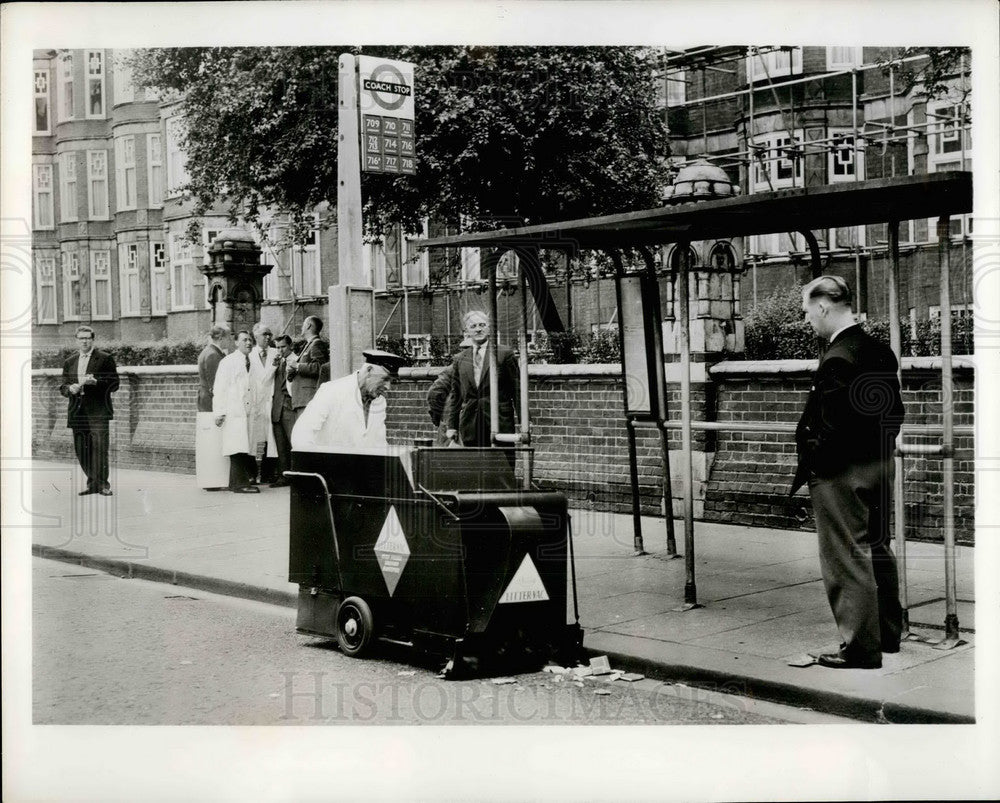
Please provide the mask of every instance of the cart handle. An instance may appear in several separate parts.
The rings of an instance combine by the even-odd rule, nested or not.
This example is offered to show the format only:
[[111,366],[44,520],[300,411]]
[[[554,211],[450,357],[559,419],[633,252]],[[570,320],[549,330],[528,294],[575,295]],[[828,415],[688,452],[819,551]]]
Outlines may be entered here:
[[430,491],[421,484],[417,483],[417,487],[434,501],[453,521],[459,521],[461,518],[446,506],[437,495]]
[[325,505],[332,538],[337,568],[337,574],[341,592],[344,588],[343,579],[341,572],[341,564],[338,540],[333,514],[330,502],[330,491],[324,477],[320,474],[312,472],[286,471],[282,474],[287,477],[306,477],[318,480],[325,496],[326,505]]

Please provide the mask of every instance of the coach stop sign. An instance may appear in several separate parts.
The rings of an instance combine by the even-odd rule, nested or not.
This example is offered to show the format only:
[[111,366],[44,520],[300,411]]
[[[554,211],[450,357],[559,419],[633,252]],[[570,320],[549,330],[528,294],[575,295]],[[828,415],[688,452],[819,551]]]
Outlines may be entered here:
[[358,56],[359,80],[358,102],[361,119],[361,172],[415,174],[414,119],[414,66],[410,63],[369,56]]

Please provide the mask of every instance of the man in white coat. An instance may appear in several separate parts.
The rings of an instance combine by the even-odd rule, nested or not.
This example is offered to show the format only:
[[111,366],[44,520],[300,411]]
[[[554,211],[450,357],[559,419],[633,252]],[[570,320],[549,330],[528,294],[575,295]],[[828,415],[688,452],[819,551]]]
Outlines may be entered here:
[[403,362],[402,357],[379,350],[364,351],[365,363],[359,371],[321,385],[296,422],[292,432],[291,443],[293,451],[328,452],[368,451],[387,448],[386,427],[386,401],[384,397]]
[[253,393],[254,405],[249,421],[250,443],[250,453],[256,457],[261,443],[266,444],[260,468],[260,482],[271,482],[276,479],[277,459],[277,448],[271,424],[271,406],[273,397],[275,372],[280,352],[270,344],[272,335],[270,327],[258,321],[253,328],[253,337],[255,342],[250,353],[250,379]]
[[250,452],[251,446],[250,423],[255,404],[251,371],[250,353],[252,345],[250,333],[244,330],[237,333],[235,350],[220,361],[216,375],[213,391],[213,410],[216,426],[222,427],[222,442],[223,454],[230,456],[229,490],[238,493],[258,493],[259,489],[251,484],[256,475],[256,460]]

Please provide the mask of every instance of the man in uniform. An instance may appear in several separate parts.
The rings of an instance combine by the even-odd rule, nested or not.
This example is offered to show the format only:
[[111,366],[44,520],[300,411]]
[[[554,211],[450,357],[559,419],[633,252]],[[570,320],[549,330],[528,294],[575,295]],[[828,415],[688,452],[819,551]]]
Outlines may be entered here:
[[814,332],[830,344],[821,359],[796,435],[799,462],[791,492],[808,483],[817,529],[821,570],[827,595],[843,642],[839,651],[818,656],[819,665],[834,668],[877,668],[882,666],[882,653],[898,653],[902,626],[896,562],[889,541],[894,442],[902,424],[904,412],[897,375],[897,360],[890,349],[867,335],[853,318],[851,290],[840,276],[821,276],[803,287],[803,311]]
[[74,448],[80,465],[87,477],[87,486],[78,495],[100,494],[106,496],[112,495],[109,480],[109,423],[113,416],[111,394],[119,388],[119,378],[115,361],[110,354],[94,349],[95,331],[87,325],[77,328],[76,339],[79,353],[64,362],[60,392],[68,401],[68,425],[73,431]]
[[354,451],[387,448],[385,419],[386,413],[386,401],[384,397],[404,360],[396,354],[378,350],[363,351],[365,363],[359,371],[321,385],[315,395],[297,419],[292,432],[292,449],[298,451]]

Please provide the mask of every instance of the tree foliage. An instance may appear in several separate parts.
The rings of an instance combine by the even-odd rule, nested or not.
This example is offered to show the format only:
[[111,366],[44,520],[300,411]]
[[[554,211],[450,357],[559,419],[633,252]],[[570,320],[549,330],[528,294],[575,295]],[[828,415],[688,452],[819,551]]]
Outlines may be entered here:
[[[892,68],[900,81],[901,90],[905,95],[915,90],[917,96],[927,101],[948,96],[959,96],[952,98],[958,102],[966,100],[970,90],[969,74],[971,61],[971,50],[966,47],[907,47],[892,51],[890,56],[880,61],[885,74]],[[964,68],[965,82],[956,84],[955,79],[961,76]]]
[[[413,232],[424,215],[459,223],[468,230],[511,224],[541,222],[655,206],[663,179],[666,144],[662,113],[656,109],[650,55],[642,49],[621,47],[372,47],[363,51],[415,63],[417,176],[362,175],[366,233],[376,235],[396,223]],[[253,220],[261,207],[278,207],[300,217],[322,202],[336,205],[337,167],[338,56],[343,52],[361,52],[357,47],[329,47],[160,49],[140,51],[131,60],[136,83],[180,94],[187,125],[186,143],[191,193],[201,214],[224,194],[235,214]]]

